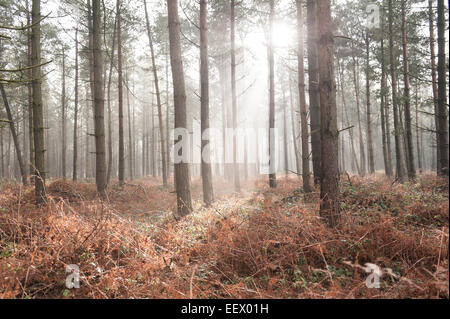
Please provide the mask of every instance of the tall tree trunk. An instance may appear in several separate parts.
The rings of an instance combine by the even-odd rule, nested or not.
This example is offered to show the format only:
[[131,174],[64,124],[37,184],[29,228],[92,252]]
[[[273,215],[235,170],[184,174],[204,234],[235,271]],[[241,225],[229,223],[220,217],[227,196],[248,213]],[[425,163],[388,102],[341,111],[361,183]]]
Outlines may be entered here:
[[107,98],[108,120],[108,155],[107,178],[107,186],[110,182],[110,180],[113,163],[113,158],[112,135],[112,121],[111,94],[112,74],[114,63],[115,42],[116,38],[117,22],[118,15],[116,14],[114,28],[113,32],[110,59],[110,65],[108,77],[107,92]]
[[79,91],[79,76],[78,53],[78,25],[75,32],[75,90],[74,113],[74,120],[73,143],[73,166],[72,177],[73,181],[77,181],[78,176],[77,173],[78,146],[78,103],[79,95],[78,97]]
[[161,147],[160,145],[161,151],[162,165],[163,185],[167,188],[167,176],[166,153],[166,148],[165,141],[163,120],[162,113],[162,106],[160,94],[159,83],[156,64],[151,29],[147,9],[146,1],[144,0],[144,6],[145,12],[147,33],[149,41],[150,48],[151,54],[152,66],[155,84],[157,103],[158,114],[159,128],[161,139],[160,138]]
[[129,96],[130,94],[128,72],[127,70],[126,75],[127,95],[127,106],[128,126],[128,147],[129,167],[129,176],[130,180],[133,180],[133,162],[134,158],[133,153],[133,147],[132,130],[131,111],[130,104],[130,100]]
[[5,169],[4,156],[4,150],[3,133],[3,126],[0,126],[0,146],[1,152],[0,156],[1,158],[1,177],[3,180],[4,176]]
[[360,169],[360,175],[365,177],[366,171],[365,150],[362,130],[361,119],[360,104],[359,93],[360,95],[359,86],[359,78],[357,74],[359,70],[358,65],[357,58],[356,60],[355,53],[354,44],[352,41],[352,61],[353,81],[355,92],[356,104],[358,124],[359,141]]
[[298,45],[297,52],[298,74],[299,107],[301,119],[300,125],[301,125],[302,158],[302,169],[303,189],[306,194],[312,191],[310,180],[309,151],[309,140],[306,103],[305,90],[304,67],[304,38],[302,6],[303,0],[296,0],[297,12],[297,31]]
[[62,153],[61,160],[62,176],[65,181],[66,177],[66,106],[65,73],[65,51],[63,46],[62,53],[62,83],[61,106],[62,110],[61,125],[61,134],[62,138],[61,151]]
[[[151,172],[153,177],[157,177],[156,166],[156,161],[155,142],[155,124],[154,117],[155,119],[154,112],[154,95],[152,90],[151,110]],[[154,84],[152,81],[152,88],[154,88]]]
[[338,153],[338,141],[339,133],[337,125],[336,90],[333,58],[334,54],[334,37],[332,32],[333,28],[331,18],[330,0],[319,0],[317,3],[318,32],[319,36],[318,46],[319,58],[320,97],[321,149],[321,156],[321,183],[320,196],[321,200],[320,207],[320,215],[327,220],[330,227],[334,227],[337,223],[339,216],[339,176]]
[[415,91],[415,116],[416,128],[415,126],[416,141],[417,153],[418,165],[419,173],[422,173],[423,166],[421,153],[419,129],[420,125],[418,113],[418,107],[419,109],[418,102],[418,85],[416,82]]
[[367,141],[368,157],[369,173],[374,175],[375,171],[375,164],[373,146],[372,128],[371,117],[371,112],[370,79],[370,43],[369,34],[367,30],[366,33],[366,90],[366,119]]
[[120,6],[121,8],[120,0],[117,0],[116,4],[117,20],[117,31],[118,53],[118,105],[119,127],[119,166],[118,170],[119,174],[119,183],[120,187],[123,187],[125,183],[125,165],[124,142],[124,138],[123,115],[123,81],[122,58],[122,50],[121,27],[121,21]]
[[[236,81],[236,68],[235,29],[235,0],[231,0],[231,12],[230,16],[231,20],[231,79],[232,101],[232,112],[233,120],[232,118],[233,126],[233,158],[234,180],[235,192],[240,192],[240,178],[239,165],[237,162],[237,138],[236,134],[237,124],[237,104]],[[269,175],[269,179],[271,178]]]
[[33,68],[32,75],[32,82],[33,86],[32,90],[33,96],[33,127],[34,133],[35,163],[35,190],[36,202],[39,204],[43,202],[46,198],[45,189],[45,180],[46,176],[45,165],[44,123],[43,116],[43,108],[41,86],[41,67],[36,65],[41,64],[40,29],[41,12],[40,9],[40,0],[33,0],[32,5],[32,51],[32,57],[31,61],[32,65],[37,66]]
[[166,86],[166,117],[166,155],[167,175],[169,178],[170,174],[170,153],[169,134],[170,136],[169,129],[169,112],[170,108],[169,97],[169,86],[168,65],[168,47],[166,50],[165,68]]
[[268,47],[269,75],[269,130],[268,134],[269,138],[269,184],[270,188],[276,188],[276,182],[275,143],[275,138],[274,134],[275,128],[275,96],[274,73],[274,64],[273,41],[273,35],[274,13],[274,0],[270,0],[269,3],[270,8],[269,21],[269,36]]
[[[186,93],[181,51],[180,36],[180,25],[178,15],[178,0],[167,0],[168,11],[169,33],[171,63],[173,83],[174,97],[175,128],[187,128],[186,99]],[[189,163],[174,163],[175,177],[175,185],[177,196],[177,206],[178,208],[177,217],[181,217],[189,214],[192,210],[192,206],[190,184]],[[175,136],[175,143],[180,142],[180,136]],[[185,148],[181,151],[186,152]]]
[[101,43],[101,23],[100,0],[93,0],[93,34],[94,68],[94,125],[95,143],[96,165],[96,179],[97,191],[101,197],[105,197],[106,183],[106,165],[105,138],[104,115],[104,100],[103,77],[102,71],[103,69],[103,61]]
[[404,158],[402,149],[401,144],[401,130],[399,121],[399,117],[397,95],[397,81],[395,67],[394,47],[393,34],[393,15],[392,0],[388,0],[389,14],[389,42],[390,64],[390,68],[392,88],[392,101],[394,116],[394,135],[395,141],[396,161],[397,177],[402,184],[405,180],[405,172],[403,164]]
[[287,105],[285,96],[285,92],[284,89],[282,94],[283,96],[283,134],[284,162],[285,175],[286,179],[287,179],[289,172],[288,163],[289,165],[289,153],[288,148],[287,127],[287,116],[286,111]]
[[445,9],[444,0],[438,0],[438,18],[437,22],[438,38],[438,109],[439,127],[437,137],[439,141],[440,155],[440,171],[438,171],[438,175],[445,176],[449,176],[449,138],[448,133],[447,102],[446,63],[446,51],[445,34],[446,30],[445,21]]
[[408,56],[407,45],[406,22],[406,0],[402,0],[402,24],[401,28],[402,32],[402,42],[403,64],[404,93],[404,102],[405,124],[407,151],[408,155],[407,162],[408,177],[411,179],[415,179],[416,176],[414,158],[414,152],[411,123],[410,98],[409,71]]
[[392,164],[391,153],[389,123],[389,118],[386,113],[388,112],[387,101],[387,90],[388,90],[386,82],[386,59],[384,47],[384,31],[385,19],[383,14],[381,24],[381,39],[380,43],[381,47],[381,81],[380,96],[381,94],[380,103],[380,114],[382,134],[383,160],[384,159],[385,174],[390,177],[392,174]]
[[209,81],[208,58],[208,51],[207,6],[207,0],[200,0],[200,70],[201,92],[201,130],[202,134],[201,141],[201,169],[203,192],[203,200],[206,206],[210,206],[213,200],[212,174],[210,160],[210,151],[209,140],[204,140],[203,137],[210,138],[210,134],[203,136],[204,132],[210,129],[209,108]]
[[94,0],[87,0],[87,12],[88,32],[88,36],[89,58],[89,74],[90,96],[90,100],[92,104],[94,100],[94,66],[94,53],[93,46],[94,48],[93,37],[93,32],[92,11],[91,2]]
[[290,102],[291,125],[293,140],[295,157],[296,161],[296,171],[298,175],[299,179],[301,177],[301,173],[300,173],[302,170],[300,162],[299,152],[298,148],[297,139],[296,125],[295,124],[297,121],[294,110],[294,102],[292,86],[292,80],[290,76],[289,82]]
[[19,166],[23,185],[27,185],[27,174],[20,147],[18,138],[10,108],[4,87],[2,83],[0,83],[0,89],[4,105],[7,113],[7,117],[9,122],[10,129],[13,140]]
[[[433,96],[434,114],[434,120],[435,124],[436,132],[439,132],[439,127],[438,104],[438,88],[436,66],[435,39],[434,24],[435,18],[434,20],[435,15],[433,11],[433,2],[436,0],[429,0],[428,3],[429,12],[428,10],[429,18],[429,33],[430,49],[431,65],[432,87]],[[436,149],[437,155],[437,163],[436,161],[437,168],[437,172],[441,171],[440,164],[440,141],[437,137],[436,141],[437,145]]]
[[314,181],[316,185],[320,182],[321,174],[321,153],[320,120],[320,100],[319,83],[317,43],[318,34],[317,36],[316,6],[316,0],[307,0],[307,34],[308,32],[307,40],[308,62],[309,93],[310,115],[311,137],[311,144]]
[[[34,149],[33,126],[33,99],[32,86],[33,88],[32,79],[32,69],[30,68],[27,73],[29,81],[27,85],[28,91],[28,128],[29,150],[29,176],[33,175],[34,169]],[[27,51],[28,65],[29,67],[32,66],[32,31],[30,27],[27,31],[28,43]],[[31,13],[29,9],[29,0],[26,1],[27,19],[27,25],[31,25]],[[34,178],[30,177],[30,182],[32,182]]]
[[90,109],[89,98],[89,91],[86,84],[85,89],[85,120],[86,126],[85,147],[85,178],[89,178],[90,176],[90,162],[91,164],[90,157],[90,131],[89,133],[90,127],[89,122],[90,118],[89,113],[90,115],[89,107]]

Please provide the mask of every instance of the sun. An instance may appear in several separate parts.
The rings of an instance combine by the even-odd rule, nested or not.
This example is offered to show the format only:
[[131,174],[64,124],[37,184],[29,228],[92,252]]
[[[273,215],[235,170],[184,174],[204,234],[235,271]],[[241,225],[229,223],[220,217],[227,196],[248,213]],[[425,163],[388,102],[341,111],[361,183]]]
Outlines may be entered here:
[[292,45],[294,41],[294,29],[285,23],[280,21],[278,21],[273,23],[273,43],[274,47],[283,48],[287,48],[285,47],[293,46]]

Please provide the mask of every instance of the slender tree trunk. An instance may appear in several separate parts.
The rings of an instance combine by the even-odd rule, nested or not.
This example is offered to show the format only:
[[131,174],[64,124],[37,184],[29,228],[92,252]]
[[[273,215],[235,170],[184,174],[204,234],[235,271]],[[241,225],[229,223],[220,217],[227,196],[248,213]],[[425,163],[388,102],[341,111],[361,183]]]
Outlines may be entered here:
[[89,133],[90,127],[89,122],[90,118],[89,114],[90,114],[89,110],[90,106],[89,101],[89,91],[86,85],[85,90],[86,95],[85,98],[85,112],[86,134],[85,139],[86,137],[85,144],[85,178],[89,178],[90,176],[90,162],[91,164],[90,157],[90,131]]
[[77,170],[78,148],[78,102],[79,96],[78,98],[79,88],[79,76],[78,53],[78,26],[75,32],[75,90],[74,113],[74,120],[73,143],[73,172],[72,177],[73,181],[77,181]]
[[5,168],[4,157],[4,150],[3,133],[3,128],[4,127],[0,126],[0,141],[1,155],[0,153],[1,159],[1,174],[2,180],[4,177]]
[[118,54],[118,99],[119,133],[119,183],[120,187],[123,187],[125,183],[125,165],[124,142],[124,138],[123,115],[123,81],[122,58],[122,52],[121,29],[121,21],[120,6],[121,8],[120,0],[117,0],[116,4],[117,20],[117,32]]
[[392,100],[394,115],[394,131],[396,158],[397,177],[402,184],[405,180],[405,173],[403,164],[404,158],[402,149],[401,144],[401,132],[399,120],[398,104],[397,97],[397,81],[395,67],[394,49],[393,32],[393,15],[392,0],[388,0],[389,12],[389,42],[390,64],[390,68],[392,87]]
[[207,12],[207,0],[200,0],[200,70],[201,92],[201,130],[202,134],[201,141],[201,166],[203,193],[203,200],[206,206],[210,206],[213,200],[212,172],[211,170],[210,157],[209,134],[204,135],[205,131],[209,130],[210,126],[209,111],[209,81],[208,58],[208,45]]
[[128,147],[129,167],[129,174],[130,180],[133,180],[133,162],[134,158],[133,153],[133,149],[132,128],[131,115],[130,100],[129,96],[130,92],[129,85],[128,70],[126,73],[127,97],[127,106],[128,126]]
[[356,104],[358,124],[359,141],[360,169],[360,175],[365,177],[366,171],[365,150],[362,130],[360,108],[360,104],[359,93],[360,95],[359,86],[359,78],[357,74],[357,67],[358,63],[355,55],[354,44],[352,41],[352,60],[353,80],[355,92]]
[[118,16],[116,12],[116,15],[113,33],[112,40],[111,52],[110,57],[110,66],[108,78],[107,91],[107,97],[108,119],[108,155],[107,178],[107,186],[110,182],[110,180],[113,163],[113,157],[112,134],[112,121],[111,94],[112,74],[114,63],[115,42],[116,38],[117,22]]
[[438,17],[437,21],[438,39],[438,111],[439,127],[437,137],[439,141],[440,157],[439,161],[440,163],[440,170],[438,171],[438,175],[443,176],[449,176],[449,144],[448,127],[447,106],[448,108],[447,95],[446,70],[447,70],[446,61],[446,47],[445,34],[446,30],[445,19],[445,9],[444,0],[438,0]]
[[226,84],[225,69],[226,65],[225,60],[223,54],[221,57],[219,69],[219,78],[220,84],[221,100],[222,122],[222,145],[223,175],[226,179],[227,175],[227,171],[226,154],[227,154],[226,149],[226,130],[227,124],[226,126],[227,120],[226,113],[227,109],[226,98]]
[[269,139],[269,184],[270,188],[276,188],[276,184],[275,143],[274,139],[275,121],[275,96],[274,73],[274,64],[273,41],[273,34],[274,12],[274,0],[270,0],[269,3],[270,8],[269,23],[269,33],[268,50],[269,72],[269,135],[268,133]]
[[0,83],[0,89],[4,105],[7,113],[7,117],[9,122],[9,125],[15,148],[20,170],[23,185],[27,185],[27,174],[20,147],[18,138],[10,108],[4,87],[2,83]]
[[[180,24],[178,16],[178,0],[167,0],[168,11],[169,33],[171,63],[173,83],[174,92],[175,128],[187,128],[186,99],[186,93],[181,51],[180,36]],[[177,196],[177,206],[178,208],[177,217],[181,217],[189,214],[192,210],[192,206],[190,184],[189,163],[175,163],[175,185]],[[180,136],[175,136],[175,143],[180,142]],[[186,152],[186,149],[181,150]]]
[[370,79],[370,41],[368,31],[366,33],[366,109],[367,143],[368,155],[369,173],[374,175],[375,171],[375,164],[373,146],[372,128],[371,117],[371,112]]
[[237,124],[237,105],[236,82],[236,73],[235,34],[235,0],[231,0],[231,81],[232,99],[233,133],[233,158],[234,180],[235,192],[240,192],[240,178],[239,165],[237,162],[237,138],[236,134]]
[[420,124],[419,120],[418,111],[419,106],[418,105],[418,85],[416,82],[415,91],[415,116],[416,128],[415,126],[416,141],[417,153],[418,165],[419,173],[423,173],[423,166],[421,153],[420,140],[419,128]]
[[[41,67],[33,67],[32,77],[33,109],[33,128],[34,132],[35,164],[35,190],[36,202],[39,204],[46,200],[45,187],[45,180],[46,176],[45,165],[44,123],[43,116],[43,108],[41,86]],[[32,47],[32,57],[31,61],[32,65],[39,65],[41,61],[40,34],[40,23],[41,17],[40,4],[40,0],[33,0],[32,3]]]
[[[438,104],[438,88],[436,66],[435,39],[434,24],[435,18],[434,20],[435,15],[433,11],[433,2],[436,0],[428,0],[429,16],[429,33],[430,49],[431,65],[432,87],[433,97],[434,113],[434,117],[436,132],[439,132],[439,127]],[[437,172],[441,171],[440,164],[440,141],[437,137],[436,141],[437,145],[436,149],[437,155]]]
[[406,139],[408,158],[407,166],[408,172],[408,177],[411,179],[415,179],[416,175],[414,159],[414,152],[411,123],[410,98],[409,71],[408,56],[407,45],[406,22],[406,0],[402,0],[402,28],[402,42],[403,64],[404,93],[404,103],[405,123]]
[[336,226],[339,216],[339,177],[338,152],[338,141],[339,133],[337,125],[336,90],[333,59],[334,53],[334,37],[332,32],[333,28],[331,18],[330,0],[317,0],[317,10],[319,41],[318,40],[320,89],[321,129],[321,165],[321,183],[320,196],[321,200],[320,207],[320,216],[326,218],[330,227]]
[[311,136],[312,161],[313,165],[314,180],[315,184],[319,184],[321,176],[321,153],[320,120],[320,100],[319,83],[317,41],[318,37],[317,33],[316,10],[316,0],[307,0],[307,46],[308,56],[309,94],[310,114]]
[[384,31],[385,19],[383,14],[381,24],[381,86],[380,93],[381,91],[380,108],[380,114],[382,134],[383,160],[384,159],[385,174],[390,177],[392,174],[392,164],[391,153],[389,123],[389,118],[385,112],[388,112],[387,101],[387,90],[388,90],[386,82],[386,69],[385,62],[386,60],[384,46]]
[[[32,86],[33,88],[32,79],[32,69],[30,68],[27,73],[29,81],[27,85],[28,91],[28,128],[29,150],[29,176],[33,175],[34,169],[34,149],[33,126],[33,99]],[[27,30],[28,44],[27,50],[28,66],[32,66],[32,31],[30,28]],[[26,1],[27,19],[27,25],[31,25],[31,14],[29,8],[29,0]],[[33,178],[31,176],[30,180],[31,184],[33,182]]]
[[[157,176],[156,167],[156,161],[155,142],[155,124],[154,117],[155,119],[154,110],[154,95],[152,90],[151,112],[151,168],[152,176],[155,177]],[[154,88],[154,83],[152,83],[152,88]]]
[[88,28],[88,35],[89,57],[89,74],[90,96],[90,100],[92,104],[94,100],[94,66],[94,53],[93,49],[94,45],[93,40],[93,30],[92,13],[91,2],[94,0],[87,0],[87,10],[88,18],[87,16]]
[[93,34],[94,68],[94,131],[95,137],[96,169],[96,180],[97,190],[101,197],[105,197],[106,183],[106,165],[105,138],[104,115],[104,100],[103,77],[102,71],[103,69],[103,60],[101,48],[101,22],[100,0],[93,0]]
[[62,142],[61,147],[61,160],[62,176],[65,181],[66,177],[66,103],[65,80],[65,51],[63,46],[62,53],[62,83],[61,106],[62,111],[61,124],[61,134],[62,138],[61,141]]
[[169,127],[169,123],[170,125],[169,118],[170,103],[169,100],[169,82],[168,63],[168,47],[166,50],[165,68],[166,86],[166,140],[166,155],[167,175],[169,178],[170,174],[170,153],[169,134],[170,136]]
[[297,12],[297,31],[298,45],[297,52],[298,74],[299,107],[301,119],[300,126],[301,124],[302,157],[302,169],[303,189],[306,194],[312,191],[310,180],[309,153],[309,140],[306,105],[304,72],[304,38],[302,6],[303,0],[296,0]]
[[144,0],[144,5],[146,21],[147,33],[149,41],[150,48],[151,54],[152,66],[155,84],[156,95],[157,101],[158,114],[159,128],[161,138],[160,140],[161,145],[160,147],[161,149],[163,184],[167,188],[167,173],[166,156],[165,141],[163,121],[162,114],[162,106],[160,94],[159,83],[156,64],[151,30],[149,20],[147,9],[146,1]]
[[291,123],[292,133],[293,138],[294,150],[296,162],[296,171],[298,175],[299,179],[301,177],[301,173],[302,169],[300,162],[299,152],[298,148],[297,139],[296,125],[294,124],[297,122],[297,118],[295,117],[294,106],[293,94],[292,85],[292,80],[290,77],[289,82],[290,102]]
[[287,133],[287,116],[286,111],[287,105],[285,96],[285,92],[283,89],[283,101],[282,99],[283,105],[283,134],[284,162],[285,175],[286,179],[287,179],[289,172],[288,166],[289,160],[288,142]]

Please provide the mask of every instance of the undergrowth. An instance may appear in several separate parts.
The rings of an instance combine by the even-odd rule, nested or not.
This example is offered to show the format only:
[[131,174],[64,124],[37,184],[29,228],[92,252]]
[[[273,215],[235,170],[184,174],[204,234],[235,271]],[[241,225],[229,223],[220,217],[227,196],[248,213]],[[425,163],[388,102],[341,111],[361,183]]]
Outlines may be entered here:
[[[448,181],[429,175],[421,175],[416,182],[401,185],[383,177],[341,177],[341,217],[338,227],[331,229],[318,216],[318,190],[305,196],[297,178],[279,179],[277,190],[269,190],[266,180],[248,181],[247,191],[240,194],[231,193],[232,187],[223,180],[215,181],[220,186],[216,201],[211,208],[202,208],[200,180],[193,181],[194,212],[180,221],[175,221],[171,213],[175,208],[175,194],[159,186],[160,180],[148,179],[127,184],[122,190],[115,183],[109,188],[107,201],[102,202],[96,197],[94,184],[52,181],[47,184],[48,202],[37,209],[33,199],[33,189],[16,184],[2,184],[0,192],[0,298],[445,298],[449,299],[448,268],[449,251],[448,246]],[[366,287],[366,263],[375,264],[383,270],[379,289]],[[66,289],[66,265],[76,264],[80,270],[81,284],[79,289]]]

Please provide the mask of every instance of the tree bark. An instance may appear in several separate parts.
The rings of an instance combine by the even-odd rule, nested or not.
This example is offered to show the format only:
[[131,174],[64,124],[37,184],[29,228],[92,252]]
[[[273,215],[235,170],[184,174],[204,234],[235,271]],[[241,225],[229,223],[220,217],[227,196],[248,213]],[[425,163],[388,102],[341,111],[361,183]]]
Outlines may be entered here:
[[423,166],[421,153],[420,140],[419,128],[420,126],[418,111],[419,106],[418,105],[418,85],[416,82],[415,91],[415,116],[416,128],[415,126],[416,142],[417,153],[418,165],[419,173],[423,173]]
[[[167,0],[168,12],[170,50],[170,52],[174,94],[175,128],[187,128],[186,99],[186,93],[180,41],[180,24],[178,16],[178,0]],[[177,207],[178,209],[176,217],[177,218],[187,215],[192,211],[192,207],[189,168],[188,163],[174,163],[175,173],[175,185],[177,196]],[[177,143],[181,140],[177,135],[174,142]],[[185,147],[182,151],[186,151]]]
[[93,38],[94,64],[94,131],[95,137],[96,169],[96,181],[97,191],[101,197],[105,197],[106,183],[106,165],[105,138],[104,115],[104,100],[103,77],[102,71],[103,69],[103,60],[101,48],[101,23],[100,0],[93,0]]
[[[33,99],[32,86],[33,88],[32,79],[32,69],[30,68],[27,73],[29,82],[27,85],[28,91],[28,128],[29,150],[29,176],[33,175],[34,169],[34,148],[33,125]],[[27,53],[28,63],[28,67],[32,66],[32,31],[30,27],[27,31],[28,43]],[[31,25],[31,14],[29,8],[29,0],[26,1],[27,19],[27,25]],[[34,178],[30,177],[30,182],[32,182]]]
[[309,92],[310,116],[311,147],[314,179],[315,184],[319,184],[321,176],[321,153],[320,120],[320,106],[319,77],[318,68],[317,45],[317,28],[318,28],[316,20],[316,0],[307,0],[307,44],[308,58]]
[[375,171],[375,164],[373,146],[372,128],[371,117],[371,106],[370,83],[370,40],[368,31],[366,31],[366,73],[366,121],[367,139],[368,159],[369,173],[374,175]]
[[[203,137],[204,132],[210,128],[209,109],[209,81],[208,58],[208,51],[207,6],[207,0],[200,0],[200,70],[201,92],[201,130],[202,134],[201,141],[201,168],[203,192],[203,200],[206,206],[210,206],[213,200],[212,174],[210,160],[210,151],[209,140],[204,140]],[[210,138],[209,133],[205,137]]]
[[128,72],[129,71],[126,71],[126,75],[127,97],[127,106],[128,128],[128,151],[129,173],[129,177],[132,182],[133,178],[133,162],[134,158],[133,153],[133,149],[132,128],[131,113],[130,100],[129,96],[130,94]]
[[382,136],[383,157],[384,161],[385,173],[388,177],[392,176],[392,165],[391,150],[390,139],[389,122],[387,102],[387,90],[388,90],[386,82],[386,59],[384,45],[384,31],[385,19],[383,14],[381,24],[381,38],[380,42],[381,50],[381,69],[380,108],[380,113]]
[[78,109],[79,79],[78,50],[78,26],[75,32],[75,90],[74,113],[74,120],[73,143],[73,166],[72,177],[73,181],[77,181],[78,176],[77,173],[78,148]]
[[110,182],[110,180],[113,163],[113,158],[112,135],[112,121],[111,94],[112,74],[114,63],[115,42],[116,38],[117,24],[117,20],[118,16],[116,11],[115,23],[113,32],[110,59],[110,65],[108,78],[107,91],[107,98],[108,120],[108,155],[107,178],[107,186]]
[[120,6],[121,8],[120,0],[117,0],[116,4],[117,20],[117,27],[118,61],[118,105],[119,127],[119,166],[118,164],[119,183],[120,187],[123,187],[125,183],[125,165],[124,142],[124,138],[123,115],[123,79],[122,56],[121,25],[121,21]]
[[289,160],[288,142],[287,133],[287,115],[286,111],[287,105],[285,96],[285,92],[284,89],[282,94],[283,96],[283,134],[284,162],[285,175],[286,179],[287,179],[289,172],[289,166],[288,168]]
[[297,139],[296,125],[295,124],[297,121],[294,110],[294,102],[292,86],[292,80],[290,77],[289,81],[290,103],[291,124],[293,140],[295,157],[296,161],[296,171],[298,175],[299,179],[301,176],[302,166],[300,162],[299,152],[298,148]]
[[[33,67],[32,75],[33,111],[33,128],[34,132],[35,166],[35,190],[36,202],[39,204],[45,201],[46,197],[45,190],[45,180],[46,176],[45,165],[44,123],[43,114],[42,92],[41,89],[41,66]],[[33,0],[32,5],[32,43],[32,57],[31,61],[32,65],[39,65],[41,61],[40,32],[40,23],[41,17],[40,4],[40,0]]]
[[[433,11],[433,4],[434,0],[429,0],[428,4],[429,12],[428,10],[429,16],[429,31],[430,51],[431,65],[432,87],[433,96],[434,114],[434,121],[436,132],[439,132],[439,127],[438,104],[438,91],[436,65],[435,41],[434,22],[434,17],[435,15]],[[436,162],[437,172],[441,171],[440,164],[440,141],[437,137],[436,142],[437,145],[436,150],[437,155],[436,157],[437,161]]]
[[61,162],[62,176],[65,181],[66,177],[66,100],[65,77],[65,51],[63,46],[62,51],[62,83],[61,106],[62,111],[61,124],[61,134],[62,138],[61,143],[61,153],[62,151],[61,158]]
[[[240,193],[240,184],[239,165],[237,162],[237,138],[236,134],[237,124],[237,105],[236,82],[236,70],[235,37],[235,0],[231,0],[231,12],[230,16],[231,20],[231,79],[232,101],[232,112],[233,120],[232,118],[233,126],[233,159],[234,181],[235,191]],[[269,175],[269,179],[271,178]]]
[[306,194],[312,191],[310,180],[309,151],[309,139],[307,117],[305,90],[304,67],[304,38],[302,6],[302,0],[296,0],[297,12],[297,33],[298,45],[297,52],[298,74],[299,107],[301,119],[300,126],[301,124],[302,171],[303,189]]
[[440,170],[438,171],[438,175],[443,176],[449,176],[449,140],[448,133],[447,102],[446,63],[446,51],[445,34],[446,30],[445,21],[445,9],[444,0],[438,0],[438,18],[437,22],[438,38],[438,117],[439,127],[437,137],[439,141],[440,157],[439,161],[440,163]]
[[273,34],[274,12],[274,0],[270,0],[269,3],[270,8],[269,21],[269,33],[268,50],[269,72],[269,130],[268,134],[269,138],[269,184],[270,188],[276,188],[275,144],[274,138],[275,139],[274,133],[275,127],[275,96],[274,73],[274,64],[273,41]]
[[321,181],[320,196],[321,200],[320,207],[320,215],[327,220],[330,227],[336,226],[339,216],[339,174],[338,151],[338,141],[339,133],[337,125],[336,90],[333,59],[334,55],[334,37],[332,32],[333,28],[331,18],[330,0],[318,0],[317,3],[318,32],[319,36],[318,46],[319,58],[320,97],[321,149]]
[[414,159],[414,148],[413,143],[411,123],[410,96],[409,73],[408,55],[407,46],[406,23],[406,0],[402,0],[402,24],[401,28],[402,32],[402,43],[403,65],[404,94],[404,109],[406,138],[407,154],[408,154],[407,161],[407,165],[408,177],[411,179],[415,179],[416,175]]

